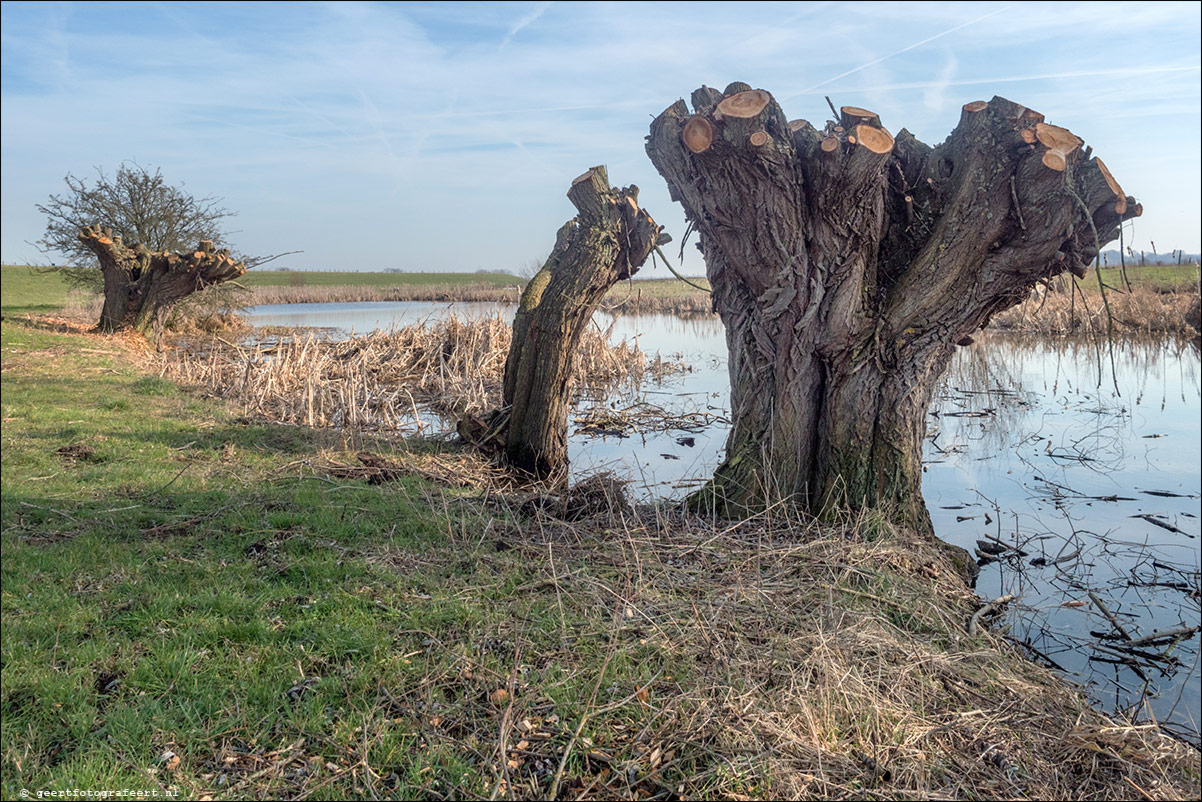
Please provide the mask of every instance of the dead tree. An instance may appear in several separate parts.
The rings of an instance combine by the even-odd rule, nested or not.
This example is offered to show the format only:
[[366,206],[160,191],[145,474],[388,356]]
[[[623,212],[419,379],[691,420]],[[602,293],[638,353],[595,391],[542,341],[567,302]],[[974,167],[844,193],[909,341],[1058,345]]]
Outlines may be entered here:
[[130,328],[146,334],[167,310],[184,298],[206,287],[235,279],[246,272],[245,265],[231,257],[227,249],[215,250],[211,241],[201,241],[194,252],[153,252],[140,244],[128,246],[108,228],[89,226],[81,229],[78,239],[98,257],[104,281],[104,302],[97,329],[109,332]]
[[871,110],[844,106],[836,119],[818,128],[803,120],[788,121],[770,93],[738,83],[721,92],[704,86],[692,94],[693,112],[680,100],[652,122],[646,150],[697,234],[713,290],[713,304],[726,326],[733,419],[724,461],[693,502],[737,515],[780,498],[794,498],[814,512],[875,507],[889,510],[894,520],[928,533],[932,527],[921,496],[921,447],[931,395],[957,344],[964,344],[997,313],[1023,300],[1035,284],[1067,271],[1081,276],[1101,246],[1117,237],[1119,222],[1142,211],[1079,139],[1031,110],[1003,98],[966,104],[957,127],[942,144],[930,148],[903,129],[895,139]]
[[638,207],[638,187],[610,188],[605,167],[598,165],[574,180],[567,194],[579,214],[559,229],[552,253],[523,291],[514,320],[512,340],[504,371],[503,406],[482,421],[464,420],[459,425],[460,434],[470,441],[491,443],[502,450],[508,463],[522,472],[543,479],[563,479],[567,465],[567,418],[570,405],[569,386],[576,348],[602,297],[616,282],[633,276],[655,248],[670,239],[646,212]]

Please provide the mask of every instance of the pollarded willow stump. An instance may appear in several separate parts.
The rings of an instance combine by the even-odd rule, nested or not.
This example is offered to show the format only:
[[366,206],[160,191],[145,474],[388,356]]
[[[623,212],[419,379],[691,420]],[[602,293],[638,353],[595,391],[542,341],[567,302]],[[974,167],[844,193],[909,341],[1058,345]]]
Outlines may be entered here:
[[1080,276],[1101,246],[1117,237],[1120,222],[1142,210],[1070,131],[1043,123],[1043,116],[1001,97],[965,105],[958,125],[945,142],[932,149],[904,130],[895,139],[874,112],[850,106],[820,129],[803,120],[789,121],[769,92],[734,83],[725,93],[704,86],[692,94],[693,112],[680,100],[655,119],[645,148],[699,236],[716,307],[727,329],[733,422],[723,463],[694,503],[738,515],[788,497],[819,513],[838,508],[882,507],[898,522],[929,533],[931,524],[921,497],[921,447],[931,395],[954,350],[1000,311],[1022,301],[1036,283],[1068,270]]
[[461,420],[458,429],[467,441],[494,444],[502,449],[509,464],[528,475],[557,482],[567,477],[567,419],[571,401],[569,387],[576,348],[601,299],[614,284],[635,274],[656,246],[671,239],[638,204],[638,187],[610,188],[606,168],[598,165],[574,180],[567,194],[579,214],[559,229],[553,251],[542,268],[524,289],[514,321],[511,346],[505,366],[502,407],[481,421]]
[[120,236],[114,236],[112,229],[99,226],[88,226],[80,230],[79,238],[98,258],[104,280],[104,303],[97,328],[108,333],[129,327],[145,334],[164,313],[182,299],[211,285],[233,280],[245,273],[245,265],[231,257],[227,249],[216,250],[211,241],[201,241],[194,252],[151,252],[142,244],[125,245]]

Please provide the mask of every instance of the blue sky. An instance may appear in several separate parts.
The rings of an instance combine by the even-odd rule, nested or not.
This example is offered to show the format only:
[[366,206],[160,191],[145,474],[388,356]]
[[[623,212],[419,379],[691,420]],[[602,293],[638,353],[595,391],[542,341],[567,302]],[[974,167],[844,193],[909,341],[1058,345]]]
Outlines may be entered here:
[[[643,205],[679,239],[685,220],[642,150],[651,118],[702,83],[720,88],[737,79],[773,92],[790,118],[826,119],[826,100],[874,109],[894,133],[905,127],[933,145],[955,126],[962,103],[999,94],[1038,110],[1085,139],[1147,211],[1126,232],[1135,249],[1200,251],[1200,3],[270,3],[7,3],[2,4],[0,92],[1,256],[6,263],[47,262],[34,246],[45,224],[33,205],[62,189],[64,175],[88,176],[131,159],[198,194],[219,196],[240,215],[231,222],[233,246],[251,255],[301,249],[282,264],[311,269],[515,270],[546,256],[558,227],[574,213],[564,194],[571,179],[592,165],[607,163],[613,183],[640,185]],[[704,269],[693,254],[687,272]]]

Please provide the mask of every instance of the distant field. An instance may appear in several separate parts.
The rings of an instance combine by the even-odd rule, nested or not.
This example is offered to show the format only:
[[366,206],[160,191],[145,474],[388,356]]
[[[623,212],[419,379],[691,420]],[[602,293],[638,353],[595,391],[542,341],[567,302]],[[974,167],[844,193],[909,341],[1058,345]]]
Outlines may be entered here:
[[[380,300],[515,300],[515,290],[525,285],[525,279],[502,273],[403,273],[316,271],[259,271],[251,271],[239,281],[256,293],[252,303],[345,302]],[[692,314],[709,312],[708,295],[676,279],[667,278],[621,282],[612,289],[604,302],[611,310]],[[0,272],[2,280],[2,306],[5,314],[46,313],[58,310],[67,300],[68,285],[59,274],[39,272],[37,268],[5,265]],[[1191,265],[1127,267],[1127,276],[1134,287],[1158,291],[1187,290],[1198,286],[1199,269]],[[1102,269],[1104,279],[1110,287],[1123,288],[1120,269],[1111,267]],[[1096,278],[1091,272],[1079,283],[1085,293],[1096,292]],[[705,278],[692,278],[693,283],[709,286]]]
[[62,275],[57,273],[40,273],[38,268],[4,265],[0,270],[0,304],[5,314],[49,313],[57,310],[66,302],[68,286]]
[[[1148,286],[1178,289],[1191,285],[1197,286],[1199,278],[1199,269],[1194,265],[1150,266],[1126,267],[1126,276],[1133,286]],[[1107,267],[1102,269],[1103,278],[1109,286],[1122,287],[1122,268]],[[1085,282],[1094,282],[1089,286],[1096,286],[1096,278],[1091,274],[1084,279]]]

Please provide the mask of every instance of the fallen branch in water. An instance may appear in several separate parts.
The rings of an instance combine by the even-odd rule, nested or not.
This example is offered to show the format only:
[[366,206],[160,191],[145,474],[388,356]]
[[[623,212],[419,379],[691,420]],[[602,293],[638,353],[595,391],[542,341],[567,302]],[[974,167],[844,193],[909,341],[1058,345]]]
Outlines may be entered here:
[[1014,600],[1015,597],[1011,594],[1007,594],[993,600],[980,608],[973,614],[968,623],[967,629],[969,636],[974,636],[978,634],[979,630],[979,623],[981,618],[998,608]]
[[1117,619],[1093,591],[1087,591],[1090,598],[1098,609],[1110,622],[1114,627],[1123,637],[1128,643],[1132,640],[1131,636]]
[[1151,634],[1128,642],[1124,647],[1134,647],[1152,644],[1164,640],[1178,640],[1188,638],[1200,631],[1200,626],[1183,626],[1178,628],[1162,632],[1154,632]]

